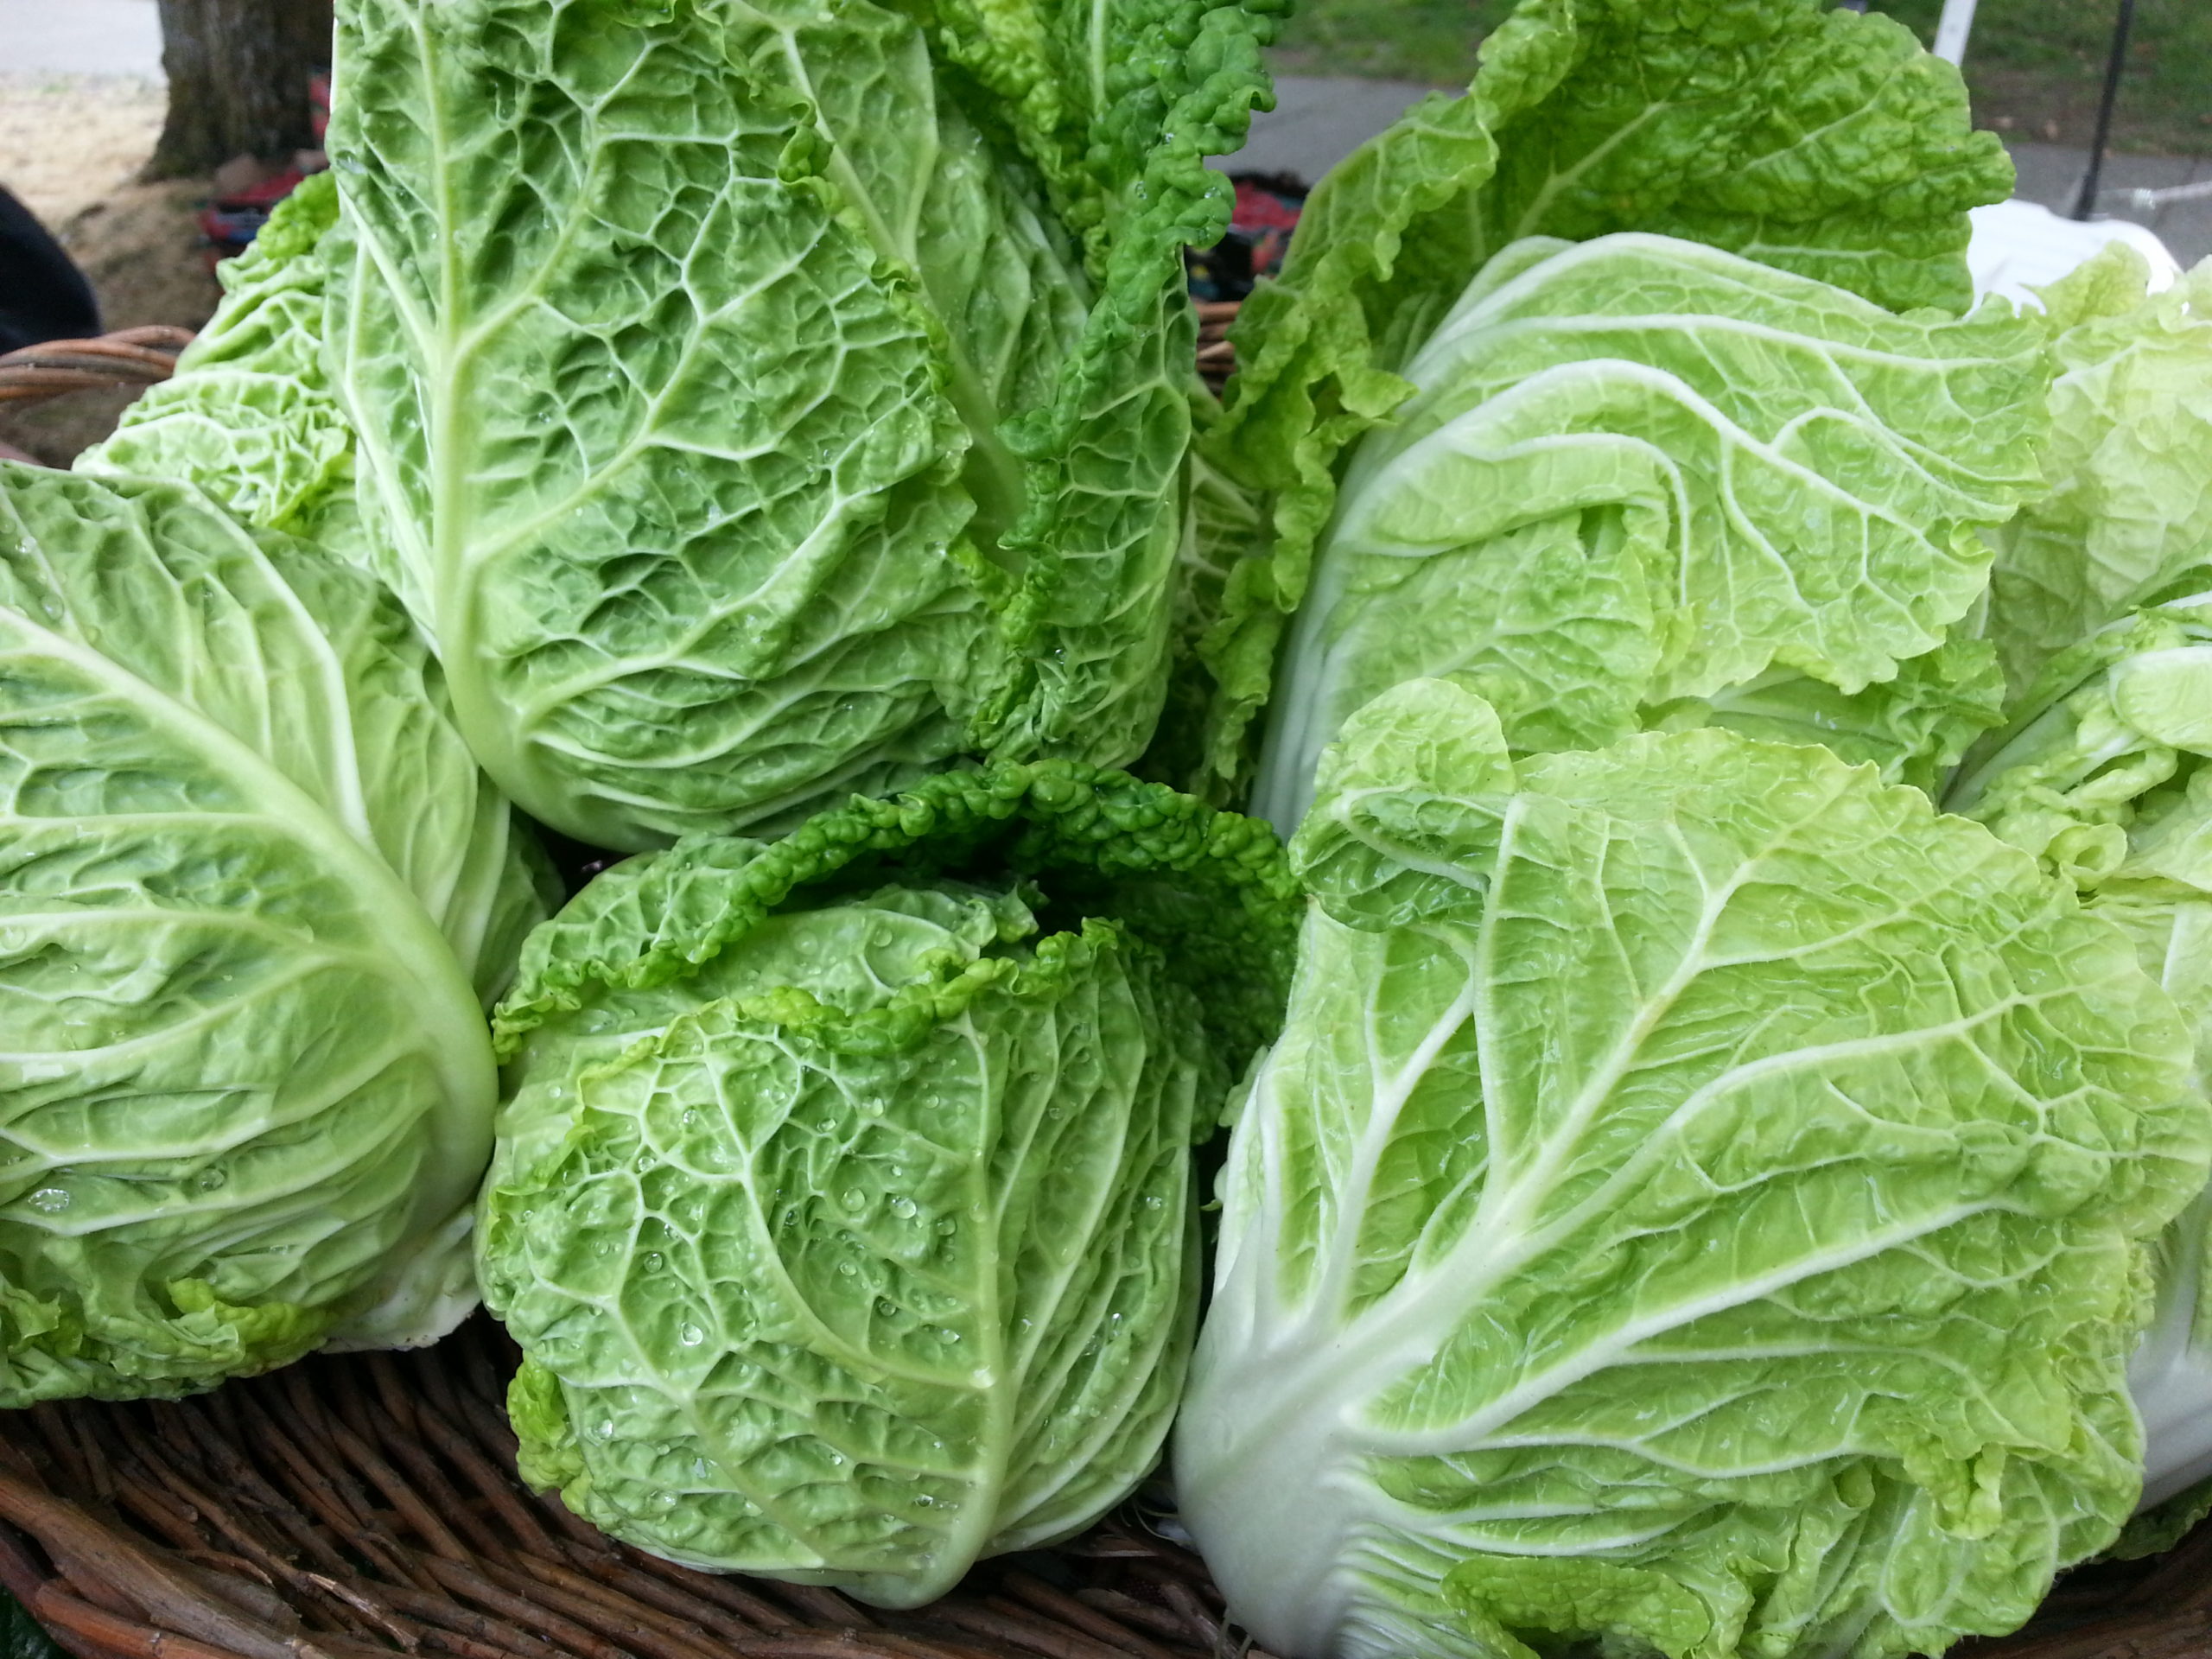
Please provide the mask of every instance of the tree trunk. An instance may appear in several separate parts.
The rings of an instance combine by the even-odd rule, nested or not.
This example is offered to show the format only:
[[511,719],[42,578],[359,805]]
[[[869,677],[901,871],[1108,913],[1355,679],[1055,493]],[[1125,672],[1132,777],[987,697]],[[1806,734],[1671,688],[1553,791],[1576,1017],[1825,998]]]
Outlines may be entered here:
[[332,0],[158,0],[169,96],[166,124],[145,175],[158,178],[205,174],[241,153],[274,159],[315,143],[309,122],[309,74],[329,63],[333,23]]

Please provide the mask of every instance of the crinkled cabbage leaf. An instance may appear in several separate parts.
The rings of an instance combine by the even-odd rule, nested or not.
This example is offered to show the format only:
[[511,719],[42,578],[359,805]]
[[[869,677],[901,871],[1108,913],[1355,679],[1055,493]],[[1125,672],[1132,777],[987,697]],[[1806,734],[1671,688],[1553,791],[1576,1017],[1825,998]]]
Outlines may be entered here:
[[249,533],[183,486],[0,468],[0,1408],[72,1395],[169,1395],[286,1362],[328,1340],[380,1346],[432,1341],[474,1304],[467,1229],[490,1146],[497,1080],[482,1005],[503,987],[543,901],[505,801],[490,788],[451,725],[434,671],[404,614],[359,575],[273,535]]
[[[2196,598],[2123,618],[2054,659],[2014,728],[1956,782],[1946,804],[1984,821],[2078,889],[2088,911],[2120,925],[2135,942],[2145,969],[2159,979],[2192,1027],[2201,1089],[2205,1057],[2212,1052],[2212,599]],[[2145,1507],[2153,1509],[2212,1477],[2212,1286],[2208,1286],[2203,1256],[2212,1232],[2212,1192],[2201,1195],[2160,1244],[2158,1319],[2131,1367],[2131,1382],[2146,1427]],[[2179,1532],[2153,1522],[2132,1537],[2129,1554],[2165,1547]],[[2205,1513],[2209,1489],[2183,1505],[2191,1521]]]
[[2136,251],[2117,243],[2043,294],[2055,337],[2049,438],[2041,456],[2044,486],[2015,519],[1991,532],[1998,551],[1989,631],[2016,694],[2026,695],[2051,657],[2136,607],[2212,586],[2212,261],[2158,294],[2147,294],[2148,268]]
[[1885,308],[1967,307],[1967,209],[2011,194],[2012,169],[1994,135],[1973,132],[1957,70],[1924,53],[1893,20],[1830,9],[1815,0],[1529,0],[1484,42],[1478,74],[1465,97],[1431,96],[1329,173],[1308,200],[1278,283],[1262,286],[1234,330],[1241,366],[1209,449],[1226,474],[1261,499],[1265,531],[1230,575],[1203,652],[1215,686],[1201,793],[1231,791],[1244,777],[1249,723],[1267,702],[1285,620],[1300,606],[1316,543],[1333,515],[1344,448],[1413,394],[1402,369],[1486,263],[1516,240],[1645,232],[1696,240],[1850,290]]
[[2035,486],[2044,371],[2041,329],[1999,301],[1961,321],[1930,310],[1900,318],[1840,288],[1678,238],[1626,233],[1577,244],[1532,238],[1494,257],[1403,370],[1414,395],[1355,450],[1289,639],[1254,793],[1255,809],[1289,834],[1311,799],[1318,757],[1352,711],[1395,683],[1446,677],[1491,702],[1516,751],[1599,747],[1649,725],[1739,724],[1758,734],[1833,741],[1846,755],[1929,779],[1998,718],[2001,691],[1988,645],[1950,635],[1986,589],[1991,554],[1975,530],[2004,519]]
[[1314,894],[1284,1033],[1255,1074],[1231,1138],[1217,1278],[1176,1441],[1180,1507],[1239,1618],[1269,1650],[1304,1659],[1421,1653],[1514,1659],[1585,1641],[1677,1659],[1937,1652],[1964,1633],[2008,1631],[2031,1613],[2057,1569],[2107,1547],[2137,1502],[2142,1443],[2124,1371],[2145,1320],[2147,1249],[2201,1186],[2212,1152],[2212,1113],[2190,1086],[2190,1034],[2126,938],[1996,836],[1814,746],[1774,746],[1717,728],[1633,737],[1605,750],[1512,759],[1494,711],[1449,683],[1408,681],[1352,717],[1293,853]]
[[513,1058],[480,1234],[484,1294],[526,1354],[510,1398],[524,1476],[613,1535],[690,1564],[838,1585],[887,1606],[942,1595],[978,1558],[1069,1536],[1128,1494],[1154,1462],[1180,1392],[1196,1313],[1198,1244],[1191,1148],[1211,1133],[1230,1080],[1279,1017],[1295,926],[1293,880],[1266,827],[1126,778],[1055,762],[933,777],[896,801],[859,801],[772,844],[702,836],[614,867],[535,935],[499,1029]]
[[[1993,537],[1999,551],[1986,626],[2015,679],[2009,726],[1979,746],[1943,796],[1948,807],[1980,818],[2078,889],[2088,909],[2120,925],[2136,940],[2142,963],[2175,999],[2195,1033],[2200,1088],[2212,1033],[2212,264],[2154,296],[2139,256],[2114,246],[2041,295],[2055,327],[2051,429],[2042,454],[2047,490]],[[2132,1555],[2165,1548],[2212,1504],[2212,1323],[2202,1258],[2212,1233],[2212,1192],[2205,1193],[2160,1243],[2157,1319],[2129,1373],[2146,1428],[2145,1511],[2120,1547]]]
[[1234,146],[1268,84],[1258,58],[1271,0],[1143,0],[903,10],[855,0],[346,1],[339,7],[340,105],[329,137],[344,211],[327,249],[332,385],[357,434],[361,510],[382,568],[439,647],[463,729],[490,773],[537,817],[594,843],[634,849],[691,832],[785,826],[853,791],[892,788],[967,752],[1124,762],[1143,748],[1164,696],[1172,570],[1182,537],[1194,327],[1179,250],[1226,226],[1228,186],[1201,157]]
[[282,531],[367,568],[372,560],[353,498],[353,435],[328,386],[321,353],[327,272],[319,249],[339,212],[334,178],[327,173],[309,176],[279,204],[246,251],[216,268],[225,295],[216,314],[179,357],[174,377],[149,389],[124,410],[115,434],[78,456],[74,469],[99,475],[168,479],[193,483],[246,524]]

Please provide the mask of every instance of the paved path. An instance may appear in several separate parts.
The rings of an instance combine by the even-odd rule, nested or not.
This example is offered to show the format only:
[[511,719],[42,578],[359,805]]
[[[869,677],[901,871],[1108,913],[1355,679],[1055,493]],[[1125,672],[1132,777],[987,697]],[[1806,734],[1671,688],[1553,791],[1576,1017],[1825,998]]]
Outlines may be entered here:
[[161,35],[156,0],[0,0],[0,74],[116,74],[157,79],[161,77]]

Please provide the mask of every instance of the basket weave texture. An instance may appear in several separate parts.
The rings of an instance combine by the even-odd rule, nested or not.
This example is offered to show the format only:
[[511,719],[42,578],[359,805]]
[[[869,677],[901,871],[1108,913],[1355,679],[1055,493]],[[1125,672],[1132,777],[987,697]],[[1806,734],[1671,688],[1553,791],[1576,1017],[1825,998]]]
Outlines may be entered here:
[[0,404],[38,401],[76,391],[121,385],[148,385],[170,378],[178,354],[194,338],[192,331],[166,325],[148,325],[87,340],[49,341],[0,355]]
[[[516,1354],[498,1326],[481,1315],[435,1348],[413,1353],[319,1357],[182,1402],[53,1404],[0,1414],[0,1581],[76,1659],[388,1659],[396,1653],[470,1659],[1270,1659],[1228,1622],[1223,1599],[1198,1557],[1154,1533],[1134,1505],[1058,1548],[982,1562],[953,1595],[906,1613],[866,1608],[831,1589],[695,1573],[613,1541],[518,1479],[503,1402]],[[1961,1643],[1956,1659],[2212,1659],[2212,1522],[2157,1561],[2091,1565],[2063,1579],[2031,1625],[2012,1637]],[[0,404],[168,378],[189,333],[153,327],[0,355]],[[1234,302],[1200,303],[1199,371],[1217,391],[1233,366]]]
[[1224,1634],[1219,1598],[1198,1559],[1128,1518],[1112,1519],[1065,1546],[986,1563],[954,1594],[912,1613],[867,1609],[830,1589],[697,1573],[610,1541],[558,1503],[520,1485],[502,1400],[514,1357],[497,1327],[480,1317],[436,1348],[411,1354],[317,1358],[183,1402],[44,1405],[0,1420],[0,1580],[79,1659],[385,1659],[395,1651],[482,1659],[1195,1659],[1241,1647]]

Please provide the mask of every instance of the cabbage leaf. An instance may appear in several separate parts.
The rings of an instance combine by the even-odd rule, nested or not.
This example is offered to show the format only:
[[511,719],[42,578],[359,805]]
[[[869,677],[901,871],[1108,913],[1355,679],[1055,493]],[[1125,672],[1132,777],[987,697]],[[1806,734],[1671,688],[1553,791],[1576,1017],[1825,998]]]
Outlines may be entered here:
[[321,353],[327,272],[320,249],[339,212],[334,176],[311,175],[279,204],[246,251],[216,268],[225,296],[215,315],[179,357],[173,377],[149,388],[125,409],[113,435],[79,455],[74,469],[96,475],[164,479],[192,483],[250,526],[279,530],[368,569],[373,561],[354,499],[353,435],[327,385]]
[[1267,701],[1286,618],[1300,607],[1315,545],[1334,512],[1344,450],[1411,395],[1402,368],[1486,263],[1511,243],[1535,236],[1583,239],[1634,230],[1693,239],[1845,289],[1891,309],[1967,305],[1967,209],[2010,195],[2012,169],[1993,134],[1973,132],[1957,70],[1924,53],[1897,22],[1800,0],[1528,0],[1484,41],[1476,77],[1463,98],[1432,95],[1330,172],[1308,200],[1278,283],[1260,289],[1234,329],[1241,365],[1209,450],[1224,472],[1262,499],[1268,531],[1231,576],[1204,650],[1215,688],[1201,793],[1232,793],[1247,772],[1247,728]]
[[[1955,782],[1946,804],[1982,820],[2079,890],[2088,912],[2115,922],[2134,940],[2145,970],[2157,977],[2190,1023],[2201,1090],[2212,1044],[2212,601],[2201,596],[2122,618],[2053,659],[2014,727]],[[2212,1284],[2208,1284],[2203,1255],[2212,1237],[2212,1192],[2204,1193],[2160,1244],[2157,1319],[2133,1363],[2129,1378],[2146,1429],[2145,1507],[2152,1510],[2212,1477]],[[2174,1541],[2153,1525],[2131,1535],[2127,1554],[2143,1553]]]
[[188,488],[0,467],[0,1408],[72,1395],[172,1395],[285,1362],[327,1341],[384,1346],[432,1341],[474,1305],[467,1236],[474,1189],[489,1155],[496,1075],[481,1004],[502,988],[543,901],[504,800],[488,786],[452,727],[423,648],[404,615],[363,577],[272,534],[248,534]]
[[344,209],[328,246],[331,380],[357,435],[362,507],[378,561],[440,650],[462,728],[490,773],[537,817],[592,843],[635,849],[694,831],[785,826],[851,791],[891,788],[968,751],[1122,762],[1143,748],[1164,696],[1172,569],[1180,542],[1194,329],[1178,251],[1225,225],[1228,188],[1201,157],[1234,145],[1267,82],[1256,51],[1271,27],[1263,5],[1185,0],[943,8],[924,17],[860,0],[602,0],[550,8],[532,0],[349,0],[339,9],[340,105],[329,138]]
[[1414,395],[1355,450],[1287,648],[1254,794],[1255,808],[1289,834],[1310,801],[1318,756],[1352,710],[1395,683],[1448,677],[1492,703],[1516,751],[1601,747],[1645,726],[1727,722],[1858,734],[1861,756],[1929,775],[1999,717],[1999,687],[1987,645],[1950,635],[1987,588],[1991,553],[1975,530],[2004,519],[2036,486],[2044,366],[2041,329],[1999,302],[1961,321],[1930,310],[1900,318],[1839,288],[1677,238],[1626,233],[1577,244],[1532,238],[1493,257],[1403,370]]
[[2137,1501],[2142,1441],[2123,1373],[2145,1317],[2147,1249],[2200,1188],[2212,1154],[2212,1113],[2192,1087],[2190,1032],[2117,928],[2089,917],[2022,851],[1817,747],[1764,744],[1719,728],[1636,736],[1599,751],[1512,758],[1494,710],[1448,682],[1408,681],[1352,716],[1293,852],[1314,894],[1284,1033],[1257,1071],[1232,1133],[1216,1282],[1176,1442],[1180,1509],[1242,1622],[1274,1652],[1513,1659],[1589,1639],[1679,1659],[1937,1652],[1964,1633],[2008,1631],[2031,1614],[2058,1568],[2109,1546]]
[[484,1294],[526,1354],[509,1401],[526,1477],[615,1536],[689,1564],[837,1585],[883,1605],[913,1606],[945,1592],[976,1559],[1068,1537],[1125,1497],[1153,1465],[1179,1398],[1196,1315],[1198,1260],[1192,1145],[1211,1135],[1231,1076],[1279,1018],[1294,929],[1294,882],[1265,827],[1118,775],[1052,762],[938,776],[894,801],[859,800],[774,843],[702,836],[614,867],[535,935],[499,1028],[512,1062],[480,1235]]
[[2050,435],[2040,458],[2044,486],[2014,519],[1990,532],[1997,552],[1989,631],[2016,694],[2026,695],[2051,657],[2139,607],[2212,586],[2212,264],[2202,264],[2164,292],[2147,294],[2148,270],[2139,253],[2117,243],[2042,294],[2054,335]]

